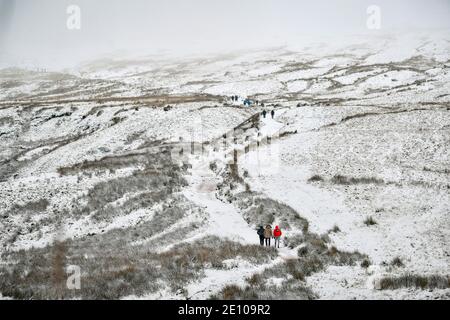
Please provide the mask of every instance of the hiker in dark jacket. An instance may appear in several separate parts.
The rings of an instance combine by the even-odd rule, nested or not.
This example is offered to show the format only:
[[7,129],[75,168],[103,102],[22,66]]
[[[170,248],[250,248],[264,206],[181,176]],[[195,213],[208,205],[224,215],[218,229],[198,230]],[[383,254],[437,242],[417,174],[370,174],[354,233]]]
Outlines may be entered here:
[[270,225],[267,225],[264,231],[265,242],[266,246],[270,246],[271,238],[273,237],[272,228]]
[[262,114],[264,118],[266,118],[266,114],[267,114],[266,110],[263,110]]
[[273,109],[271,112],[272,120],[274,118],[275,112]]
[[257,233],[259,237],[260,241],[260,245],[262,246],[264,245],[264,241],[265,237],[264,234],[264,230],[263,226],[260,226],[258,230],[257,229]]

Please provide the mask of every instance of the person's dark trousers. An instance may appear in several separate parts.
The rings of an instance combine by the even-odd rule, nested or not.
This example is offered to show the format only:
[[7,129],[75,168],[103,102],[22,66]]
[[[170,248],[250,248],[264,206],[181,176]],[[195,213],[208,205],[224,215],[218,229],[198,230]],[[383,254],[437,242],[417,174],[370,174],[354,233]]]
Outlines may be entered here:
[[271,240],[270,238],[266,238],[265,240],[266,246],[270,246]]
[[264,236],[260,236],[260,245],[263,246],[264,244],[264,238],[265,240]]

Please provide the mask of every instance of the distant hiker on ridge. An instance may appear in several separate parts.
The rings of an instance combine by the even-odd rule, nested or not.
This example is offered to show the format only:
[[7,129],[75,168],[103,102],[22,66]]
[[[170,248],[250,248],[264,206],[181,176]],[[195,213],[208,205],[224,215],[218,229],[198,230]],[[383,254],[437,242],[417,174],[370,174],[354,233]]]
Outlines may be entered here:
[[266,118],[266,114],[267,114],[266,110],[263,110],[262,114],[264,118]]
[[276,226],[273,232],[274,240],[274,244],[276,248],[279,248],[280,244],[280,241],[282,233],[280,228],[278,227],[280,226]]
[[260,245],[262,246],[264,245],[264,241],[265,237],[264,234],[264,230],[263,226],[260,226],[258,230],[257,229],[257,233],[259,237],[260,241]]
[[271,112],[272,120],[274,118],[275,112],[273,109]]
[[273,238],[272,227],[269,225],[268,224],[265,228],[264,232],[265,242],[266,246],[270,246],[271,240],[272,236]]

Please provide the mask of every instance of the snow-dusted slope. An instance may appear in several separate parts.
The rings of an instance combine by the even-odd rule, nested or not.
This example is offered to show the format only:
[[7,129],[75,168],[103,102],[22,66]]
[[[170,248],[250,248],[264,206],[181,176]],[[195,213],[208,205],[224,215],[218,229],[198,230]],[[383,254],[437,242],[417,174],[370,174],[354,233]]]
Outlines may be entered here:
[[[427,35],[407,35],[379,39],[368,44],[363,38],[342,42],[179,59],[152,57],[129,60],[98,60],[70,72],[53,73],[12,68],[0,70],[0,252],[0,297],[27,298],[195,298],[301,299],[314,298],[449,298],[448,279],[450,272],[449,168],[450,132],[450,48],[447,33]],[[284,233],[281,249],[260,248],[256,227],[268,224],[280,225]],[[66,265],[79,265],[82,271],[82,290],[67,290],[56,275],[65,273]],[[246,108],[240,104],[245,96],[266,104]],[[274,117],[261,115],[263,109],[276,112]],[[229,100],[229,95],[240,95],[239,104]]]

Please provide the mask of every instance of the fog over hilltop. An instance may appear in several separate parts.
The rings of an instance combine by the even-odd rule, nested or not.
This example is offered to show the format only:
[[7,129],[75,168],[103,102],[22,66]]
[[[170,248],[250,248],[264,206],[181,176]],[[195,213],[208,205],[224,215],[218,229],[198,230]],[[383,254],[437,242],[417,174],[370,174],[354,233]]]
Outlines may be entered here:
[[[136,0],[127,1],[111,0],[42,0],[38,1],[16,0],[0,0],[0,57],[2,67],[14,65],[31,65],[47,67],[65,67],[109,53],[145,54],[170,52],[178,55],[227,51],[300,43],[305,38],[320,41],[341,36],[360,34],[371,36],[407,30],[449,29],[450,2],[443,0],[421,1],[353,0],[339,1],[249,0],[243,1],[195,0],[191,1],[173,0],[156,0],[152,1]],[[377,5],[381,10],[381,29],[369,30],[366,24],[368,18],[367,7]],[[76,5],[80,8],[81,26],[80,30],[68,30],[67,25],[69,5]]]

